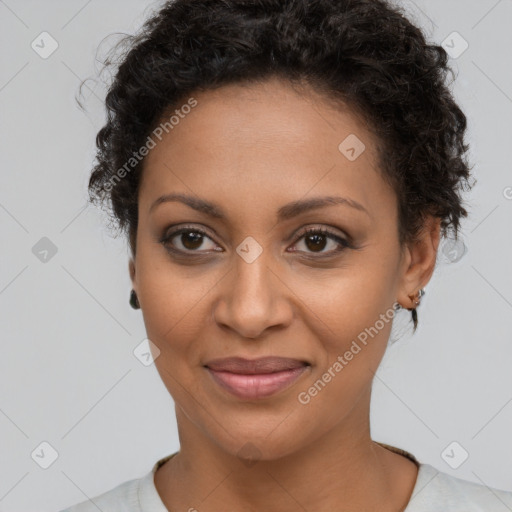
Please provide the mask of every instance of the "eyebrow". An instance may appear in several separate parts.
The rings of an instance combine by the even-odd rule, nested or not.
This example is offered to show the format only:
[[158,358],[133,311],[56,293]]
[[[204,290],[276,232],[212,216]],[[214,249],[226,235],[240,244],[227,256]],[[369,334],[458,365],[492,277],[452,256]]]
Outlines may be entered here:
[[[278,222],[287,220],[308,211],[334,205],[346,205],[363,212],[369,216],[369,213],[363,205],[353,199],[337,196],[324,196],[301,200],[294,201],[283,206],[277,211],[277,218]],[[149,210],[150,214],[159,204],[170,202],[180,202],[187,205],[195,210],[211,217],[224,220],[226,216],[221,207],[213,203],[200,198],[181,193],[172,193],[161,196],[154,201]]]

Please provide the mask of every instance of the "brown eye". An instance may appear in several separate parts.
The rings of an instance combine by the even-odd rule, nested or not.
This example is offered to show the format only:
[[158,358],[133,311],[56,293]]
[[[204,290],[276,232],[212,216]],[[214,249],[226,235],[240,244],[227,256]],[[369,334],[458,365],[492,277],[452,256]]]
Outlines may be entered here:
[[205,239],[212,241],[213,245],[209,250],[215,250],[215,245],[209,236],[203,231],[197,228],[188,228],[184,227],[174,231],[166,235],[164,239],[161,240],[162,244],[169,249],[175,250],[179,252],[204,252],[196,250],[202,247],[207,251],[209,247],[204,247],[205,243]]
[[198,248],[202,245],[203,241],[203,235],[199,233],[195,232],[187,232],[181,234],[180,240],[183,246],[188,250],[193,250]]
[[[304,239],[304,245],[306,249],[305,251],[299,249],[299,252],[306,252],[322,254],[333,254],[341,251],[350,246],[348,241],[333,233],[323,228],[310,228],[303,233],[298,240]],[[327,246],[328,250],[324,251]]]
[[325,247],[327,245],[328,239],[325,235],[321,234],[309,234],[304,237],[304,240],[306,247],[314,252],[322,251]]

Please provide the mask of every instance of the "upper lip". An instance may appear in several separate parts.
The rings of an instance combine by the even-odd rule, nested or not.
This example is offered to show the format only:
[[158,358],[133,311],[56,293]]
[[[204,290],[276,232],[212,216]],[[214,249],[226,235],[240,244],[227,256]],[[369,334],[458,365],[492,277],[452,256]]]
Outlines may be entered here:
[[232,357],[212,360],[203,365],[215,371],[223,371],[241,374],[265,374],[294,369],[305,366],[310,364],[305,361],[289,358],[270,356],[256,359],[247,359],[240,357]]

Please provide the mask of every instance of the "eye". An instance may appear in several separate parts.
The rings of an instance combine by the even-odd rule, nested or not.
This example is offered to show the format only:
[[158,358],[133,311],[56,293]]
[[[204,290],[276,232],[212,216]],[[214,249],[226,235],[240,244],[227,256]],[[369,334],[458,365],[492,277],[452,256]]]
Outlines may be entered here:
[[[303,244],[307,251],[299,250],[302,252],[317,253],[323,255],[332,255],[340,252],[347,248],[351,247],[351,244],[347,240],[332,232],[324,228],[307,228],[299,237],[298,241],[304,239]],[[324,251],[322,250],[329,246],[330,241],[331,250]],[[291,252],[296,252],[295,250]]]
[[[199,228],[186,226],[166,234],[160,241],[168,251],[178,254],[190,253],[195,253],[199,254],[213,250],[217,252],[222,251],[213,241],[206,232]],[[308,228],[301,233],[295,244],[300,240],[304,239],[303,243],[306,250],[297,250],[301,252],[317,253],[323,256],[338,253],[347,248],[352,247],[349,241],[334,233],[324,228]],[[205,240],[210,240],[212,244],[209,248]],[[331,246],[330,250],[324,251],[325,247],[329,247],[329,241]],[[296,248],[290,252],[297,252]]]
[[[206,232],[196,227],[183,227],[165,235],[161,242],[167,249],[173,252],[183,253],[190,252],[203,252],[196,250],[202,248],[206,250],[205,245],[204,240],[208,239],[213,242]],[[210,249],[211,250],[217,251],[220,249]],[[175,238],[176,242],[172,243]]]

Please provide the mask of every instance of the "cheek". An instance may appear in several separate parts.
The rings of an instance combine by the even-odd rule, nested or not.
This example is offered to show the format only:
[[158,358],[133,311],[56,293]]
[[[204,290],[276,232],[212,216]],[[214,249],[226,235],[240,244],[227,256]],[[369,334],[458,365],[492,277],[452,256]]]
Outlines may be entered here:
[[354,407],[365,395],[369,397],[374,376],[385,352],[391,328],[394,311],[387,308],[382,308],[370,300],[357,308],[352,307],[350,301],[340,299],[337,304],[344,307],[342,313],[331,304],[330,333],[322,338],[317,353],[322,352],[322,357],[318,358],[319,364],[313,368],[312,374],[298,391],[297,400],[310,417],[323,418],[322,422],[326,428],[342,420],[352,411]]
[[[322,389],[324,400],[332,401],[347,400],[348,404],[366,387],[370,384],[386,349],[395,312],[393,308],[396,278],[397,255],[396,248],[382,244],[379,251],[369,248],[357,258],[357,262],[321,283],[317,288],[318,293],[312,293],[312,282],[307,283],[303,281],[304,288],[297,293],[304,298],[309,314],[304,313],[303,319],[308,319],[308,327],[314,334],[314,339],[318,340],[317,353],[322,354],[318,359],[318,366],[307,383]],[[330,390],[324,392],[324,387]]]
[[[394,315],[393,307],[398,276],[397,268],[398,256],[397,250],[392,244],[373,244],[352,255],[346,266],[319,277],[311,275],[307,278],[296,279],[294,290],[308,307],[304,312],[303,319],[308,319],[310,329],[317,333],[317,338],[323,340],[325,348],[330,352],[343,352],[348,344],[376,324],[383,337],[389,333],[391,321]],[[383,325],[380,320],[382,315],[387,315]]]
[[[158,347],[165,359],[172,360],[172,355],[180,353],[180,357],[185,357],[195,349],[194,344],[199,342],[204,336],[204,325],[209,319],[209,311],[207,307],[208,294],[215,285],[215,280],[211,273],[205,272],[198,273],[198,267],[181,268],[171,263],[165,252],[141,240],[137,255],[137,277],[138,293],[142,307],[143,316],[148,338]],[[192,280],[189,274],[195,272],[198,277]]]

